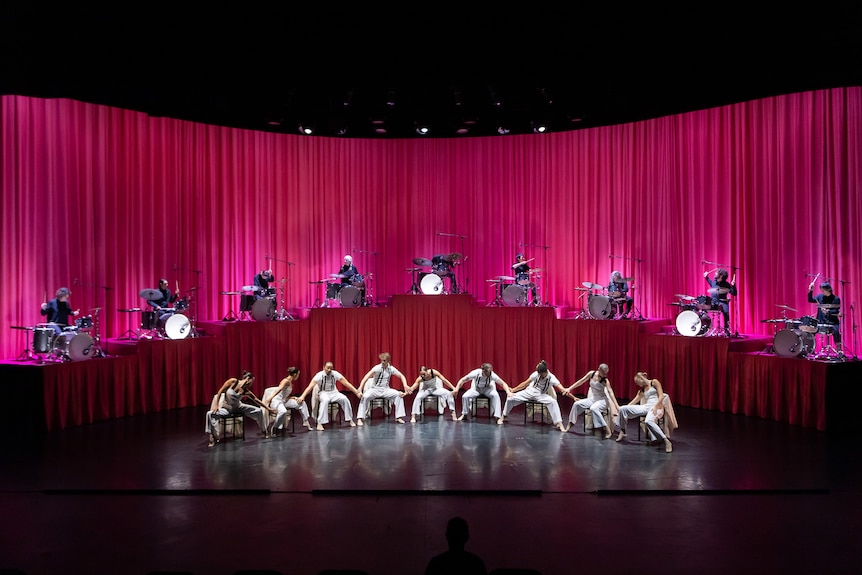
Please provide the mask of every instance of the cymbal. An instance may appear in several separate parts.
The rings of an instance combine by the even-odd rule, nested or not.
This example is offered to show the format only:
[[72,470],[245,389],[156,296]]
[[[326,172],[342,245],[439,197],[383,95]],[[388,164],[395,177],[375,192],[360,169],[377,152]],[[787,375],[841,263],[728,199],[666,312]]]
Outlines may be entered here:
[[782,318],[776,318],[774,319],[766,319],[760,321],[763,323],[782,323],[786,321]]
[[696,299],[695,297],[683,294],[675,294],[675,297],[677,297],[685,301],[695,301]]
[[160,299],[163,297],[161,292],[156,289],[144,289],[139,292],[139,296],[144,299],[152,301]]
[[498,279],[489,279],[484,281],[494,283],[502,283],[502,280]]
[[116,311],[125,312],[140,312],[141,310],[141,308],[139,308],[135,307],[137,308],[119,309]]
[[219,293],[221,293],[221,295],[241,295],[241,292],[237,291],[224,291]]
[[201,288],[197,287],[191,287],[193,288],[189,288],[185,291],[195,291]]
[[426,258],[417,257],[412,260],[413,264],[420,266],[427,267],[432,265],[432,261]]
[[681,306],[685,305],[679,302],[672,302],[667,304],[667,305],[674,306]]
[[96,308],[89,308],[88,311],[93,312],[97,312],[101,310],[103,308],[99,307],[94,307]]
[[415,267],[413,268],[406,268],[405,271],[413,273],[412,272],[420,271],[423,269],[419,267]]
[[633,282],[635,278],[633,277],[628,277],[624,278],[621,278],[620,282]]
[[324,280],[310,281],[308,282],[311,284],[317,284],[328,283],[329,280],[327,279],[322,279]]
[[513,281],[516,279],[512,276],[497,276],[497,279],[503,281]]
[[600,284],[591,282],[584,281],[586,282],[582,282],[582,285],[587,288],[592,289],[605,289],[603,288],[605,287]]
[[445,255],[444,258],[450,261],[457,261],[463,258],[462,254],[458,253],[450,253],[452,254]]
[[328,275],[332,278],[337,278],[344,279],[348,277],[348,276],[344,274],[333,273]]
[[731,289],[727,288],[724,288],[714,287],[707,290],[710,295],[724,295],[729,293]]
[[821,309],[837,309],[841,308],[839,304],[818,304],[817,307]]
[[543,268],[534,268],[530,270],[529,271],[528,273],[532,274],[539,273],[543,271]]
[[798,310],[789,306],[782,304],[776,304],[776,307],[783,309],[785,309],[791,311],[798,311]]
[[572,289],[579,291],[590,291],[589,288],[581,287],[575,287]]

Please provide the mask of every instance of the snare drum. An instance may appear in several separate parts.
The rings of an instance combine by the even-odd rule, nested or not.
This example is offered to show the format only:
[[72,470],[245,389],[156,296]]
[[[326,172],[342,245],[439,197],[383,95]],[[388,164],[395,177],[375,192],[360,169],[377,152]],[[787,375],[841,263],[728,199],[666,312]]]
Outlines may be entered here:
[[530,277],[529,273],[525,272],[521,272],[515,276],[515,280],[516,284],[523,286],[527,286],[532,283]]
[[818,333],[818,322],[816,317],[810,316],[805,316],[800,319],[800,323],[798,329],[804,332],[811,333]]
[[141,329],[148,330],[155,330],[157,326],[157,315],[155,311],[143,311],[142,314]]
[[165,335],[170,339],[184,339],[189,335],[191,326],[190,321],[185,315],[179,314],[173,314],[165,323]]
[[53,340],[52,349],[55,356],[68,360],[76,361],[89,360],[93,355],[93,349],[94,341],[89,334],[82,332],[63,332]]
[[49,353],[52,348],[52,342],[56,334],[55,329],[51,326],[36,326],[33,331],[33,349],[34,353]]
[[75,326],[78,330],[83,331],[90,331],[94,325],[92,316],[84,316],[75,320]]
[[356,288],[361,289],[365,288],[365,277],[361,274],[355,274],[351,279],[351,285]]
[[676,328],[680,335],[691,337],[700,336],[704,335],[709,329],[711,325],[711,320],[708,313],[689,310],[680,313],[676,319]]
[[595,319],[612,319],[616,316],[618,307],[616,302],[611,298],[601,295],[594,295],[589,300],[588,309],[591,316]]
[[773,348],[775,354],[784,357],[803,357],[814,351],[815,343],[815,336],[808,332],[794,329],[784,329],[777,332],[774,337]]
[[274,299],[263,298],[254,302],[251,312],[253,318],[257,321],[262,321],[271,320],[274,316],[276,312],[276,304]]
[[528,302],[527,291],[526,287],[516,284],[511,284],[504,289],[502,297],[506,306],[526,306]]
[[339,302],[342,308],[352,308],[359,307],[363,304],[364,298],[363,290],[353,286],[345,286],[339,291],[338,298]]
[[420,281],[420,288],[423,294],[430,295],[437,295],[443,293],[443,281],[441,277],[435,273],[425,274]]
[[699,310],[704,311],[708,311],[713,309],[713,302],[711,296],[701,295],[696,298],[695,303],[695,307]]

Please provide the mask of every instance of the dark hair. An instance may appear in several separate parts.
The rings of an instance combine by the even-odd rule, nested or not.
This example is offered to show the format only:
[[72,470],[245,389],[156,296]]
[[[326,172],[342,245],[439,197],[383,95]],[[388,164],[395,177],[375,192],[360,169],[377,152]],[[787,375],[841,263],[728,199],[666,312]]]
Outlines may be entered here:
[[827,281],[825,281],[820,284],[820,288],[822,289],[826,289],[827,290],[832,291],[832,287],[830,283]]
[[71,292],[70,292],[69,288],[65,287],[62,287],[57,290],[56,295],[57,298],[63,297],[65,296],[69,296]]
[[547,364],[545,360],[541,360],[537,366],[536,369],[539,373],[546,373],[548,370]]
[[525,254],[523,253],[517,253],[515,257],[516,260],[520,258],[525,257]]
[[292,367],[288,367],[287,372],[288,375],[295,375],[299,373],[299,369],[297,367],[291,366]]

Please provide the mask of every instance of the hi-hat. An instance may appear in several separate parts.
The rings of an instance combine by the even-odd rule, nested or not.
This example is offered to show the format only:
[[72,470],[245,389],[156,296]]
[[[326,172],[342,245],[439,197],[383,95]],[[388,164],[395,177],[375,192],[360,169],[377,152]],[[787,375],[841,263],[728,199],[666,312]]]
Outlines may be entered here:
[[696,299],[695,297],[683,294],[675,294],[675,297],[677,297],[685,301],[695,301]]
[[344,279],[348,277],[344,274],[332,273],[333,274],[329,274],[331,278],[337,278]]
[[527,273],[534,274],[539,273],[543,271],[543,268],[534,268],[528,271],[530,272]]
[[514,277],[510,276],[497,276],[497,279],[503,281],[514,281],[515,279]]
[[404,270],[407,272],[413,272],[420,271],[423,269],[419,267],[415,267],[413,268],[408,268]]
[[237,291],[224,291],[219,293],[221,293],[221,295],[241,295],[241,292]]
[[97,312],[101,310],[103,308],[97,307],[93,308],[89,308],[88,311],[95,312]]
[[12,329],[28,330],[32,330],[35,328],[28,326],[13,326],[15,325],[11,326]]
[[313,281],[309,281],[310,284],[317,284],[328,283],[329,280],[327,279],[322,279],[324,280]]
[[592,289],[605,289],[603,288],[605,287],[600,284],[591,282],[585,282],[582,282],[582,285],[587,288]]
[[420,266],[427,267],[432,265],[432,261],[426,258],[417,257],[412,260],[412,261],[415,265]]
[[724,295],[729,293],[731,289],[727,288],[714,287],[707,290],[710,295]]
[[189,292],[198,290],[200,288],[198,287],[191,287],[193,288],[189,288],[185,291],[189,291]]
[[626,278],[622,278],[618,281],[621,282],[633,282],[635,278],[633,277],[628,277]]
[[152,301],[160,299],[163,297],[162,293],[157,289],[144,289],[139,292],[140,297],[149,301]]
[[572,289],[579,291],[591,291],[587,288],[583,287],[575,287]]
[[776,304],[776,307],[790,311],[798,311],[798,310],[787,305],[781,304]]

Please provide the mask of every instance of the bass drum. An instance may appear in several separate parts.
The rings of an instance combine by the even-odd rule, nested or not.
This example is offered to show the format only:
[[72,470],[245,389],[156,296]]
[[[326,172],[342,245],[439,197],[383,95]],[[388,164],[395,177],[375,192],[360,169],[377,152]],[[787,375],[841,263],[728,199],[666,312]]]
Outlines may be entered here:
[[174,314],[165,321],[165,335],[170,339],[184,339],[189,336],[191,326],[190,321],[187,316],[180,314]]
[[774,338],[773,345],[773,349],[776,355],[783,357],[803,357],[813,352],[815,345],[815,335],[804,331],[793,329],[785,329],[777,332]]
[[711,325],[711,320],[708,314],[704,312],[699,312],[687,310],[680,313],[676,319],[676,328],[680,335],[691,337],[702,336],[708,331]]
[[360,307],[363,302],[363,290],[353,286],[343,286],[337,297],[342,308],[351,308]]
[[443,282],[442,278],[434,273],[424,275],[420,282],[420,288],[423,294],[430,295],[437,295],[443,293]]
[[90,359],[93,355],[93,349],[94,341],[89,334],[82,332],[63,332],[54,339],[53,344],[53,352],[55,356],[68,360],[75,361],[81,361]]
[[274,316],[276,312],[276,307],[275,300],[267,298],[263,298],[258,300],[253,304],[251,312],[255,321],[262,321],[271,320]]
[[503,292],[502,298],[506,306],[526,306],[528,302],[527,289],[517,284],[513,284],[506,287]]
[[595,319],[612,319],[616,316],[617,310],[617,304],[613,299],[606,296],[598,295],[594,295],[590,300],[588,306],[590,315]]

